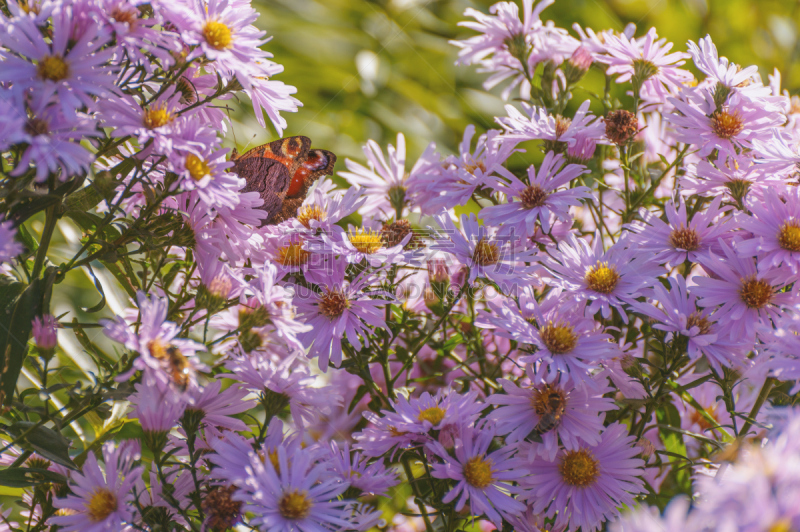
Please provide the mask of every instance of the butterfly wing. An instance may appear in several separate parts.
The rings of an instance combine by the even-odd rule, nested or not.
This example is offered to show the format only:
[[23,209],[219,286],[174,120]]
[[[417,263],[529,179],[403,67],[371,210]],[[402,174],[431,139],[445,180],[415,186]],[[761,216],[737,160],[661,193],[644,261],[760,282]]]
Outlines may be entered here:
[[311,149],[306,158],[294,173],[285,198],[283,202],[281,213],[269,222],[272,223],[279,223],[284,220],[296,216],[297,211],[306,197],[309,189],[322,175],[332,175],[337,156],[330,151],[318,149]]
[[275,223],[275,219],[281,214],[284,200],[292,182],[292,178],[308,158],[311,142],[309,138],[302,136],[282,138],[255,148],[238,157],[234,157],[234,172],[246,180],[246,185],[242,192],[258,192],[264,203],[260,208],[268,212],[269,216],[262,224]]

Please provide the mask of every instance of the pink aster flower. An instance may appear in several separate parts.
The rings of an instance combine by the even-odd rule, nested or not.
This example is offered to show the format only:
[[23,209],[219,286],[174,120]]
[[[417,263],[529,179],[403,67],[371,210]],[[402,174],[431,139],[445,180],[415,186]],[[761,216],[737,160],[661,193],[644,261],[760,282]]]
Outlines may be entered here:
[[107,64],[113,53],[112,49],[101,50],[110,37],[101,24],[89,25],[76,42],[72,42],[73,10],[72,6],[64,6],[53,13],[52,20],[52,39],[46,39],[31,17],[15,18],[0,34],[0,42],[10,53],[4,53],[2,70],[0,74],[0,81],[12,83],[17,89],[31,89],[42,101],[57,101],[64,115],[69,116],[82,107],[94,109],[95,97],[104,98],[115,92],[113,70]]
[[764,189],[763,201],[749,201],[748,206],[753,216],[742,217],[739,222],[744,230],[749,231],[752,236],[737,243],[736,250],[741,257],[756,257],[759,271],[786,266],[791,272],[793,280],[797,280],[800,273],[800,192],[797,187],[786,187],[781,193],[772,188]]
[[764,106],[755,104],[738,93],[731,93],[721,105],[717,103],[711,90],[699,87],[695,89],[685,88],[677,98],[669,98],[670,103],[676,107],[677,113],[670,113],[664,117],[673,127],[676,139],[680,142],[697,146],[697,157],[706,157],[716,149],[726,154],[735,156],[743,148],[749,148],[754,140],[767,140],[772,136],[771,129],[782,124],[786,119],[781,113]]
[[604,430],[598,443],[594,445],[586,445],[574,450],[560,450],[554,462],[538,456],[529,466],[530,475],[522,478],[520,482],[533,506],[534,511],[556,519],[559,524],[568,524],[570,530],[580,529],[587,532],[593,532],[601,528],[604,521],[617,515],[621,506],[633,504],[635,495],[644,492],[644,484],[640,477],[643,473],[644,461],[636,457],[640,451],[634,444],[635,438],[627,435],[627,427],[615,422]]
[[580,444],[595,444],[599,442],[606,411],[616,409],[613,400],[602,396],[613,390],[606,384],[590,391],[586,386],[578,388],[558,376],[551,377],[544,371],[538,371],[527,365],[526,372],[530,385],[519,385],[505,379],[498,380],[505,394],[496,393],[488,397],[486,402],[498,406],[488,417],[496,423],[498,434],[504,435],[508,443],[525,441],[533,431],[537,431],[542,441],[531,445],[530,460],[536,453],[553,461],[559,448],[559,439],[566,450],[577,449]]
[[455,508],[459,512],[469,500],[471,515],[486,515],[498,529],[503,528],[503,519],[513,515],[520,515],[525,509],[525,505],[511,497],[520,490],[510,483],[523,477],[526,473],[519,459],[512,457],[516,450],[513,446],[505,446],[489,453],[489,447],[495,435],[495,430],[490,424],[479,427],[463,427],[460,434],[456,437],[453,458],[439,442],[428,443],[428,448],[441,459],[444,463],[433,463],[431,475],[435,478],[456,480],[457,484],[442,499],[443,504],[458,499]]
[[138,311],[129,311],[125,317],[117,317],[113,320],[104,319],[100,321],[106,335],[138,354],[130,371],[118,376],[117,381],[127,380],[134,371],[143,371],[143,382],[148,386],[156,386],[174,401],[187,399],[185,392],[197,386],[196,372],[207,369],[196,356],[197,351],[205,351],[205,346],[184,338],[178,338],[179,328],[175,323],[166,321],[168,309],[168,300],[154,296],[150,298],[141,290],[137,295]]
[[641,295],[643,289],[652,285],[662,272],[661,268],[649,262],[647,256],[634,256],[634,252],[626,246],[624,239],[604,252],[602,245],[602,238],[596,234],[592,246],[586,240],[570,235],[568,239],[559,244],[558,253],[554,253],[545,265],[555,273],[554,285],[561,287],[578,301],[587,301],[585,312],[588,318],[599,311],[606,320],[611,316],[612,308],[617,310],[624,322],[628,322],[625,306]]
[[249,428],[242,420],[232,417],[247,411],[255,406],[255,401],[251,399],[245,399],[250,395],[250,391],[241,385],[232,385],[222,391],[222,380],[218,377],[202,388],[192,392],[192,397],[185,411],[189,415],[201,419],[200,426],[204,429],[206,440],[223,437],[223,431],[237,431],[244,432]]
[[[283,67],[266,59],[256,60],[251,67],[253,70],[250,74],[251,78],[249,87],[244,87],[243,92],[250,98],[258,123],[263,127],[267,127],[264,118],[265,113],[275,128],[280,137],[287,126],[287,122],[279,113],[284,112],[296,112],[302,103],[291,95],[298,91],[295,87],[278,80],[271,79],[272,75],[282,71]],[[271,53],[266,56],[271,57]]]
[[627,227],[630,232],[628,240],[635,247],[636,253],[649,258],[653,263],[666,264],[671,267],[678,266],[684,261],[697,262],[699,256],[711,249],[719,251],[718,239],[727,235],[731,230],[731,218],[722,216],[731,207],[721,207],[722,197],[717,195],[708,206],[688,219],[686,202],[681,198],[677,209],[674,201],[670,200],[663,207],[667,219],[666,223],[653,213],[644,209],[641,210],[642,222],[634,222]]
[[479,224],[474,214],[461,216],[461,227],[457,228],[448,215],[437,216],[437,220],[442,228],[435,243],[430,249],[453,255],[455,259],[469,268],[468,284],[473,284],[478,277],[486,278],[499,284],[504,292],[508,292],[523,279],[532,273],[533,268],[525,264],[537,261],[537,249],[524,249],[520,234],[516,235],[513,231],[505,232]]
[[602,120],[598,120],[589,110],[590,101],[586,100],[571,119],[560,115],[554,116],[550,114],[543,108],[529,105],[525,101],[521,104],[525,113],[521,113],[514,106],[506,105],[507,117],[495,119],[506,131],[497,140],[515,146],[523,141],[540,139],[546,141],[545,145],[553,149],[566,149],[574,145],[580,140],[584,142],[588,139],[599,140],[604,137],[605,126]]
[[652,324],[653,328],[668,332],[665,341],[670,341],[680,335],[687,340],[686,351],[691,360],[696,360],[703,356],[718,373],[722,374],[722,367],[743,367],[749,347],[748,342],[738,342],[727,339],[725,334],[721,334],[723,327],[717,320],[719,316],[712,314],[711,309],[697,309],[697,295],[688,290],[684,278],[679,275],[669,278],[670,286],[669,290],[659,283],[654,286],[650,303],[633,302],[634,309],[646,315],[658,323]]
[[[358,210],[364,217],[379,217],[383,219],[388,219],[399,213],[401,218],[407,201],[406,192],[408,174],[406,172],[406,148],[404,136],[399,132],[397,136],[396,148],[390,144],[387,149],[388,161],[384,155],[380,146],[373,140],[369,140],[363,148],[368,164],[368,168],[347,158],[345,162],[348,171],[338,173],[351,184],[362,189],[368,201]],[[410,173],[415,173],[415,167]]]
[[294,230],[315,232],[320,229],[324,232],[331,232],[336,223],[360,209],[368,199],[360,188],[352,187],[342,190],[332,190],[333,184],[331,180],[325,179],[317,182],[316,186],[312,189],[299,209],[296,217],[291,219],[291,226]]
[[772,323],[785,313],[787,307],[800,302],[800,297],[796,289],[781,291],[786,284],[786,274],[779,269],[761,271],[757,269],[755,259],[738,256],[732,248],[722,242],[723,258],[711,253],[700,259],[701,265],[712,277],[695,276],[693,279],[698,285],[694,292],[699,298],[699,306],[707,308],[716,306],[715,315],[717,322],[723,324],[719,334],[727,334],[733,340],[744,339],[755,342],[757,325]]
[[503,225],[509,228],[514,227],[515,233],[529,237],[534,236],[537,219],[545,233],[549,233],[552,219],[564,221],[570,221],[569,207],[581,205],[580,199],[592,199],[589,187],[584,186],[568,187],[571,182],[582,174],[590,172],[584,165],[570,164],[564,166],[564,157],[551,151],[547,153],[537,172],[532,164],[528,169],[528,184],[511,175],[509,183],[493,178],[494,189],[501,191],[507,198],[515,198],[508,203],[486,207],[480,213],[485,223],[491,225]]
[[619,83],[632,81],[635,87],[640,88],[640,94],[644,99],[660,103],[665,103],[668,94],[677,92],[682,89],[684,83],[692,80],[693,76],[689,71],[677,68],[685,63],[684,59],[690,55],[682,52],[667,53],[672,49],[672,44],[658,39],[655,28],[651,28],[642,39],[633,39],[623,35],[607,35],[605,43],[605,55],[596,56],[597,61],[608,65],[607,75],[620,74],[615,80]]
[[143,473],[142,466],[134,467],[133,462],[139,459],[138,444],[128,441],[115,448],[114,442],[108,442],[102,447],[105,472],[100,468],[94,453],[89,453],[80,473],[72,473],[72,494],[60,499],[53,498],[54,507],[70,510],[67,515],[52,517],[49,523],[60,526],[66,532],[103,532],[109,530],[127,531],[134,530],[133,524],[135,508],[133,504],[134,496],[132,489]]
[[396,245],[389,247],[382,241],[381,232],[350,226],[347,231],[338,226],[334,226],[332,232],[321,236],[324,246],[319,252],[323,254],[340,257],[352,264],[367,263],[375,269],[385,265],[409,263],[414,252],[405,252],[404,248],[413,236],[413,233],[409,233]]
[[135,406],[129,417],[138,419],[141,426],[145,433],[160,433],[164,435],[177,425],[184,411],[185,403],[171,401],[159,388],[151,388],[140,383],[135,385],[135,393],[130,396],[130,401]]
[[263,462],[251,461],[252,472],[247,482],[256,488],[251,494],[237,492],[233,498],[244,503],[242,510],[255,516],[248,521],[254,526],[276,532],[292,532],[298,530],[315,530],[350,529],[352,525],[345,510],[347,502],[338,498],[349,485],[327,475],[328,464],[315,462],[311,451],[296,447],[289,452],[284,444],[278,446],[276,465],[270,460]]
[[761,164],[767,169],[782,173],[790,174],[800,167],[800,150],[798,150],[797,142],[794,136],[783,130],[774,127],[771,132],[771,137],[763,140],[755,139],[751,145],[757,157],[755,162]]
[[437,214],[443,210],[449,210],[459,205],[466,204],[472,196],[498,174],[507,179],[512,179],[513,175],[503,165],[514,150],[513,146],[496,142],[500,131],[492,130],[478,137],[474,150],[471,147],[476,128],[470,124],[465,130],[462,142],[459,146],[459,156],[451,155],[442,160],[432,143],[421,157],[407,181],[408,191],[414,203],[426,214]]
[[386,328],[382,308],[387,301],[372,298],[370,293],[365,291],[373,280],[370,274],[363,273],[351,281],[345,279],[346,260],[331,260],[324,266],[308,271],[305,278],[318,286],[318,291],[310,291],[303,287],[297,286],[298,294],[293,300],[298,310],[298,318],[304,321],[312,329],[297,336],[309,349],[308,356],[312,358],[319,357],[319,368],[326,372],[330,361],[337,367],[342,363],[342,343],[345,339],[356,351],[360,351],[362,347],[360,336],[366,337],[370,327],[375,328]]

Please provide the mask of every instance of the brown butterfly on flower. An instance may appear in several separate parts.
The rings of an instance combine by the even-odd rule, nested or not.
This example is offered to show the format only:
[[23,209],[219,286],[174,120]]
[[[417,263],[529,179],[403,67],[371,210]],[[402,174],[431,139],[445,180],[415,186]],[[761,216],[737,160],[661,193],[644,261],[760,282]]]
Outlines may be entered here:
[[258,192],[265,203],[259,208],[268,212],[268,216],[261,225],[273,225],[294,217],[314,182],[324,175],[332,175],[337,156],[330,151],[318,149],[311,149],[311,140],[304,136],[294,136],[280,139],[252,149],[239,156],[235,151],[231,158],[234,163],[233,172],[246,180],[246,185],[241,192]]

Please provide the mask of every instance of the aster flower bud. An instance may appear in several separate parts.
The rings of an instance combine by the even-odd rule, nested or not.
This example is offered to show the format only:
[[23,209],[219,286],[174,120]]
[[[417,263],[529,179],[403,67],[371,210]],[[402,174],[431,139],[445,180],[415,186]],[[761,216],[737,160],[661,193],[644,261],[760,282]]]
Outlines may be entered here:
[[632,140],[639,130],[637,117],[632,113],[626,110],[610,111],[605,120],[606,127],[605,131],[607,138],[612,142],[618,145],[623,145]]
[[58,324],[53,316],[49,314],[42,315],[44,316],[34,318],[32,324],[34,340],[37,348],[41,351],[51,351],[57,346],[57,336],[56,331]]
[[625,373],[635,378],[639,378],[642,376],[641,367],[637,359],[633,356],[629,354],[625,354],[622,358],[620,362],[621,367]]
[[199,307],[207,309],[212,314],[221,309],[229,297],[232,287],[231,279],[225,275],[221,274],[213,278],[207,287],[201,284],[198,289],[197,304]]
[[640,455],[644,460],[648,460],[655,452],[655,447],[651,441],[645,438],[639,438],[636,442],[636,446],[640,448]]
[[564,65],[564,71],[567,81],[571,84],[577,83],[586,74],[593,63],[593,59],[588,49],[583,46],[579,46]]
[[441,316],[443,312],[442,300],[439,294],[435,291],[437,290],[427,287],[424,292],[424,301],[427,308],[437,316]]

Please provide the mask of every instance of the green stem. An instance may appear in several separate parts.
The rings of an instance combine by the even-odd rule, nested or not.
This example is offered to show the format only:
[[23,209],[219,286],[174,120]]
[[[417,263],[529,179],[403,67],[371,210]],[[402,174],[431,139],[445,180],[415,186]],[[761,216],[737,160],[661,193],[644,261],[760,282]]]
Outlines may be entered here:
[[37,252],[33,268],[32,279],[37,279],[41,273],[54,229],[55,229],[58,217],[57,218],[56,212],[57,206],[47,207],[45,224],[44,228]]
[[775,378],[767,378],[752,408],[748,417],[739,434],[739,438],[743,438],[746,437],[748,431],[752,425],[758,413],[763,405],[766,401],[775,382]]

